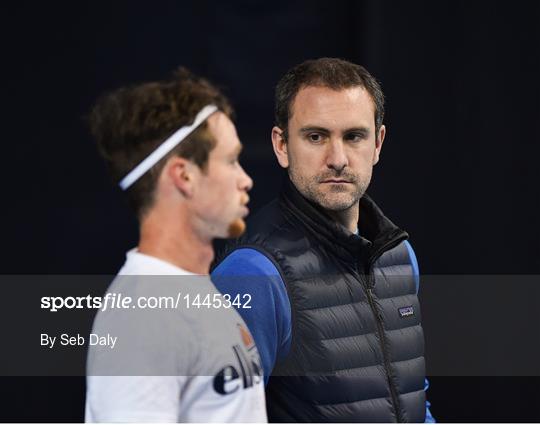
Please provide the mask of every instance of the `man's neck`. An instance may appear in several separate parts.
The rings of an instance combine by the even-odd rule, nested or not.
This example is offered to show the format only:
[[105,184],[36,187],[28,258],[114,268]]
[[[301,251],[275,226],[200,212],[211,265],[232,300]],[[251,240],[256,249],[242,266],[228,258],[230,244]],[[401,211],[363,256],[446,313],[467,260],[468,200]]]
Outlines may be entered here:
[[327,210],[327,212],[333,219],[344,227],[352,233],[357,234],[358,232],[359,208],[359,203],[357,203],[350,208],[346,210],[340,211],[333,211]]
[[155,257],[168,262],[187,271],[198,274],[208,274],[211,262],[215,258],[211,240],[203,240],[199,237],[186,219],[177,216],[169,217],[156,211],[152,212],[142,220],[140,228],[140,239],[138,247],[139,252]]

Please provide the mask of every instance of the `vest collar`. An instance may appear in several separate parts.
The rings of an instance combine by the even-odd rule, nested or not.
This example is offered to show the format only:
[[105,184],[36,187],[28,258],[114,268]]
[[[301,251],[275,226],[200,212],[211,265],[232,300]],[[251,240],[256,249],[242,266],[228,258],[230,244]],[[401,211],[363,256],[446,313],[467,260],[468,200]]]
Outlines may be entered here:
[[402,230],[386,217],[372,199],[366,193],[360,201],[358,229],[360,236],[351,233],[333,219],[322,207],[307,199],[303,196],[287,176],[280,195],[280,203],[284,212],[299,221],[314,238],[333,252],[344,259],[356,262],[360,259],[367,262],[373,262],[384,252],[408,237],[407,233]]

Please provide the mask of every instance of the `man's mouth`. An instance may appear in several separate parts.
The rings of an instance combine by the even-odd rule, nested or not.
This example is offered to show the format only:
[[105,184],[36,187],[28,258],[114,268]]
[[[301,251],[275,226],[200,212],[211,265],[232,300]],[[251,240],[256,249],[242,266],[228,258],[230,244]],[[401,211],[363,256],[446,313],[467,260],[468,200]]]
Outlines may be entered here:
[[250,199],[248,194],[247,193],[243,193],[240,198],[240,202],[242,206],[246,206],[249,202]]
[[250,199],[248,194],[246,193],[244,193],[241,197],[240,201],[241,203],[241,207],[242,211],[241,215],[242,217],[246,217],[249,213],[249,208],[247,207],[247,203],[248,205]]
[[334,184],[343,183],[351,183],[350,181],[342,179],[326,179],[328,180],[323,180],[322,183],[336,183]]

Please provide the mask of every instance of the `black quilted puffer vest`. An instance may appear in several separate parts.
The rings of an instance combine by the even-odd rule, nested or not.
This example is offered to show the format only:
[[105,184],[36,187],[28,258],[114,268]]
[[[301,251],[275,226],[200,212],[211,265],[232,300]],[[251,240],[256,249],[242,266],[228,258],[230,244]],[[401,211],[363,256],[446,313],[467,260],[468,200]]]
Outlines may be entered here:
[[359,236],[351,235],[315,205],[306,200],[288,180],[279,199],[266,206],[248,223],[248,233],[232,248],[251,247],[263,252],[277,267],[286,286],[292,309],[292,340],[289,355],[274,368],[267,387],[267,404],[269,420],[275,422],[425,422],[424,378],[425,374],[423,332],[420,323],[420,312],[411,262],[404,241],[408,235],[389,220],[367,195],[360,201]]

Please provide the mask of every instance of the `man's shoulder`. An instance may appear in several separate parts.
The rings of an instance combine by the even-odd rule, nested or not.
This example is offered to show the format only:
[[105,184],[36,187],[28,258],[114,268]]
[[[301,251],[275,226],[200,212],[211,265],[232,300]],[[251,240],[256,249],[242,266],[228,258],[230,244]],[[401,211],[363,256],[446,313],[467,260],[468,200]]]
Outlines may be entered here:
[[220,291],[225,292],[238,292],[247,291],[253,298],[255,303],[262,299],[265,304],[269,301],[269,296],[273,293],[281,293],[284,289],[282,273],[280,266],[270,255],[254,248],[239,248],[229,253],[213,270],[211,276],[213,282]]
[[407,240],[404,240],[392,248],[384,252],[379,258],[376,263],[377,266],[381,268],[388,267],[394,267],[397,265],[410,265],[411,261],[409,250],[410,245]]
[[252,297],[253,303],[256,306],[255,311],[258,315],[263,308],[270,307],[270,300],[284,296],[285,288],[282,271],[279,265],[272,257],[254,248],[240,248],[233,251],[220,262],[213,270],[211,276],[213,282],[219,290],[225,293],[248,293]]
[[277,269],[269,254],[255,247],[239,247],[230,252],[219,264],[213,271],[211,275],[224,274],[231,276],[252,275],[252,276],[265,275],[279,275]]

